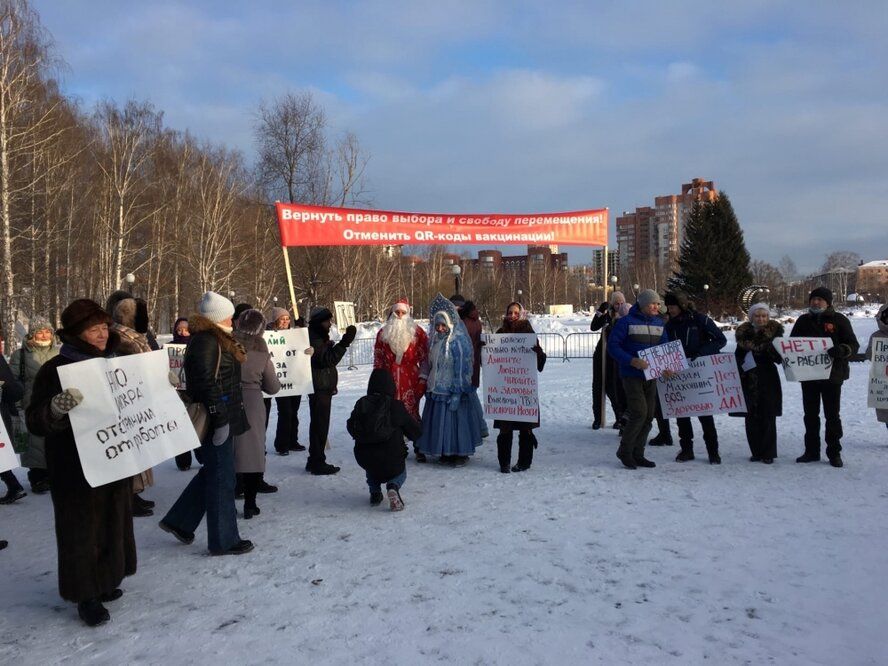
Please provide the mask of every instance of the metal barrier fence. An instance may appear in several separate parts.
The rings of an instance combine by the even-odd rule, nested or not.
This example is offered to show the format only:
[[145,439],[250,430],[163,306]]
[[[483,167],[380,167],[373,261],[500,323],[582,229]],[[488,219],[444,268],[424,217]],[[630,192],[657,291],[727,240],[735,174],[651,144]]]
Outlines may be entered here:
[[[566,361],[577,359],[592,358],[600,336],[600,332],[575,332],[564,336],[559,333],[537,333],[539,343],[547,355],[552,360],[559,359]],[[373,361],[375,338],[361,338],[353,341],[345,357],[349,369],[354,369],[362,365],[372,365]]]

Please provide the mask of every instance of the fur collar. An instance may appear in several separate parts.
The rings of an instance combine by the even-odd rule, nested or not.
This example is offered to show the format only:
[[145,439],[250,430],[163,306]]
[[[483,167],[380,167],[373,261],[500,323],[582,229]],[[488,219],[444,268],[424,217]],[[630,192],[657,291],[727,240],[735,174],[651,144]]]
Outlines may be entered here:
[[97,348],[89,344],[79,337],[69,337],[65,335],[59,335],[63,343],[59,353],[62,356],[71,360],[77,361],[103,357],[109,358],[115,356],[120,343],[120,337],[114,330],[110,330],[107,344],[105,350],[101,351]]
[[765,326],[757,330],[750,322],[745,322],[738,327],[736,331],[736,338],[738,345],[742,348],[752,350],[761,350],[771,346],[773,339],[784,336],[784,327],[778,322],[774,320],[769,320]]
[[208,319],[198,314],[195,314],[188,318],[189,324],[189,329],[193,336],[202,333],[206,333],[215,337],[222,351],[232,354],[238,362],[243,363],[246,359],[246,350],[232,335],[224,331],[217,325]]
[[502,333],[519,334],[531,334],[535,332],[532,326],[527,319],[520,319],[513,321],[504,319],[502,325],[497,332],[498,334]]

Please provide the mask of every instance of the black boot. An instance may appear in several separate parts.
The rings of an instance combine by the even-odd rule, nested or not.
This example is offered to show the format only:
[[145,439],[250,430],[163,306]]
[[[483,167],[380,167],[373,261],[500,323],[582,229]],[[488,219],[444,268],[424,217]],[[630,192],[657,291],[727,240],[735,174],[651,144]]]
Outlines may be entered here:
[[622,454],[618,451],[616,455],[618,458],[627,469],[636,470],[637,466],[634,459],[632,455],[628,454]]
[[672,441],[671,437],[661,432],[659,433],[647,443],[652,446],[672,446]]
[[796,463],[804,463],[815,462],[820,461],[820,456],[819,451],[813,451],[806,449],[805,453],[801,456],[796,459]]
[[693,449],[693,440],[689,441],[680,441],[681,449],[675,458],[676,462],[683,462],[695,460]]
[[110,620],[110,614],[98,599],[92,599],[90,600],[78,603],[78,614],[85,624],[92,627],[100,625]]
[[710,464],[721,464],[721,460],[718,449],[718,442],[708,443],[707,442],[706,446]]

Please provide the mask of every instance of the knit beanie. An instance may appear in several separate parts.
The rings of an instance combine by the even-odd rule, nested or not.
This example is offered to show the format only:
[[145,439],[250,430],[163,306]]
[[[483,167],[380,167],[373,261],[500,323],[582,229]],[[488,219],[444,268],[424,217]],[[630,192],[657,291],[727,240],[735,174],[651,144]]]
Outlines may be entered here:
[[311,309],[309,319],[309,324],[314,324],[323,322],[333,318],[333,313],[328,308],[321,306],[316,306]]
[[759,302],[751,306],[748,311],[748,315],[750,322],[753,318],[754,313],[758,310],[764,310],[770,314],[770,309],[769,305],[763,302]]
[[220,294],[210,291],[202,295],[199,304],[199,313],[204,317],[214,323],[219,323],[233,316],[235,308],[232,302]]
[[35,316],[30,319],[28,326],[28,335],[32,336],[39,331],[44,330],[54,331],[54,328],[46,318],[38,316]]
[[625,303],[625,294],[621,291],[613,291],[609,299],[609,304],[613,306],[617,298],[617,297],[621,297]]
[[659,304],[662,301],[659,295],[656,291],[649,289],[645,289],[638,294],[637,299],[638,305],[643,308],[655,303]]
[[816,288],[812,290],[809,296],[809,304],[812,298],[819,297],[826,301],[828,306],[831,306],[833,301],[833,296],[832,292],[827,288],[822,286]]
[[278,307],[272,307],[269,320],[270,323],[276,323],[281,317],[286,316],[290,316],[289,311],[284,308]]

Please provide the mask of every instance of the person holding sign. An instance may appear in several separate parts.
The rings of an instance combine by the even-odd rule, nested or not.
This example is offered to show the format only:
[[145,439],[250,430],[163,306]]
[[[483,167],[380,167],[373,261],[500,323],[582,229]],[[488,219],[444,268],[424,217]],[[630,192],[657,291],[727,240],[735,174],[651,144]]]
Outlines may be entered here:
[[[677,340],[681,342],[685,355],[690,361],[700,356],[707,356],[718,353],[727,343],[726,337],[712,319],[696,310],[686,294],[677,290],[666,294],[664,299],[670,319],[665,326],[670,340]],[[675,460],[681,462],[694,460],[693,443],[693,430],[690,417],[681,417],[676,419],[679,435],[680,450]],[[722,464],[718,449],[718,438],[713,415],[698,417],[701,426],[710,464]]]
[[472,382],[473,372],[473,347],[464,323],[460,319],[455,305],[439,293],[430,305],[430,328],[429,373],[422,419],[423,432],[416,445],[424,455],[439,457],[442,463],[454,466],[464,466],[482,440],[482,416],[475,405],[478,401],[476,389]]
[[340,341],[334,344],[330,339],[330,331],[334,314],[326,307],[316,307],[311,310],[308,324],[310,345],[314,348],[311,363],[314,393],[309,396],[310,417],[309,454],[305,470],[314,475],[330,475],[338,473],[340,467],[327,463],[325,449],[328,437],[333,396],[338,392],[338,373],[336,366],[343,357],[356,336],[357,331],[354,325],[348,326]]
[[[871,360],[873,371],[871,375],[874,379],[876,375],[875,369],[879,369],[880,377],[883,386],[888,385],[888,362],[875,358],[877,350],[886,350],[881,353],[888,353],[888,304],[883,304],[880,308],[876,316],[878,330],[871,335],[866,353],[866,357]],[[888,426],[888,408],[876,408],[876,416],[878,421],[884,423]]]
[[[657,390],[655,379],[645,379],[644,371],[650,365],[638,356],[639,351],[668,342],[668,337],[663,320],[659,317],[660,297],[654,290],[646,289],[638,294],[637,301],[626,316],[616,320],[608,340],[607,351],[617,362],[626,397],[625,423],[617,456],[626,468],[633,469],[640,467],[653,468],[656,464],[644,457],[645,446],[655,413]],[[664,375],[672,374],[665,370]]]
[[608,358],[605,381],[602,381],[602,362],[601,357],[604,340],[609,339],[609,335],[613,325],[618,318],[625,315],[625,310],[621,316],[620,310],[624,305],[628,311],[624,293],[615,290],[611,295],[609,301],[603,302],[594,314],[590,327],[591,332],[602,331],[593,353],[593,423],[592,427],[595,431],[603,426],[602,401],[602,389],[608,397],[615,416],[614,429],[621,427],[625,399],[619,377],[617,364],[612,357]]
[[839,468],[843,466],[840,441],[843,434],[840,413],[841,389],[843,382],[850,377],[849,359],[859,351],[859,343],[848,318],[835,311],[832,306],[833,294],[826,287],[818,287],[809,294],[809,311],[797,318],[789,337],[823,337],[832,339],[833,347],[826,352],[833,360],[829,378],[822,380],[802,381],[802,389],[805,431],[805,452],[796,459],[797,464],[820,461],[820,407],[822,402],[826,424],[825,428],[826,454],[831,466]]
[[[5,358],[0,354],[0,411],[7,433],[11,438],[13,432],[12,417],[15,412],[17,402],[25,396],[25,389],[23,385],[14,375]],[[1,472],[0,477],[7,487],[7,492],[0,500],[0,504],[11,504],[26,496],[24,489],[11,469]]]
[[[498,461],[501,473],[520,472],[528,470],[532,464],[534,450],[537,446],[537,441],[532,429],[539,427],[539,419],[535,423],[501,420],[495,420],[493,426],[500,431],[497,440]],[[499,334],[535,334],[533,327],[527,319],[526,312],[521,303],[512,301],[507,307],[502,326],[495,332]],[[533,349],[537,357],[537,372],[542,372],[547,356],[537,341]],[[513,433],[516,429],[519,434],[518,440],[519,446],[518,461],[510,469]]]
[[[301,394],[274,398],[277,409],[277,418],[274,445],[275,451],[281,456],[288,456],[292,452],[306,451],[306,447],[298,442],[299,412],[302,398]],[[291,317],[288,310],[278,307],[272,307],[268,330],[278,331],[291,329]],[[265,398],[266,419],[270,409],[271,398]],[[296,327],[304,327],[304,320],[300,319],[296,323]]]
[[277,487],[267,484],[263,478],[266,466],[265,444],[266,434],[264,425],[265,415],[263,393],[275,395],[281,388],[263,333],[266,325],[265,317],[256,309],[249,309],[238,315],[234,337],[246,349],[246,358],[241,369],[241,385],[246,416],[251,427],[245,432],[234,437],[235,470],[241,481],[244,497],[244,518],[249,519],[261,513],[256,503],[257,493],[261,491],[268,493],[277,492]]
[[76,388],[61,389],[58,367],[94,358],[113,356],[120,341],[118,335],[109,329],[113,322],[111,316],[96,303],[85,298],[71,303],[61,314],[62,329],[57,332],[62,344],[59,355],[46,362],[38,372],[26,415],[29,431],[44,438],[51,497],[53,502],[58,553],[58,581],[61,598],[78,604],[79,617],[90,627],[109,621],[111,615],[102,603],[118,599],[122,594],[119,587],[124,577],[135,574],[137,560],[133,529],[132,504],[132,480],[128,478],[92,488],[85,478],[68,414],[83,401],[83,393]]
[[253,542],[239,538],[235,501],[235,475],[233,437],[244,434],[250,427],[244,408],[241,387],[241,366],[246,358],[246,351],[233,337],[232,321],[234,306],[229,300],[213,292],[205,292],[199,302],[199,313],[189,318],[191,336],[183,366],[188,397],[206,407],[209,416],[210,428],[200,447],[200,457],[203,464],[158,526],[172,534],[182,543],[189,544],[194,540],[194,532],[206,514],[208,545],[211,555],[244,554],[254,549]]
[[[410,415],[416,420],[420,420],[419,403],[425,393],[428,355],[428,337],[422,327],[418,326],[410,315],[410,305],[406,298],[402,298],[392,306],[390,314],[386,322],[377,334],[374,349],[374,369],[384,369],[389,371],[394,379],[396,389],[395,398],[402,402]],[[418,462],[426,462],[426,457],[415,448],[415,454]]]
[[773,340],[784,335],[784,326],[769,318],[769,305],[758,302],[749,309],[749,320],[736,329],[736,362],[739,369],[747,410],[745,417],[745,431],[751,454],[750,461],[772,464],[777,455],[777,442],[776,419],[782,415],[782,388],[777,366],[781,365],[781,356],[773,345]]

